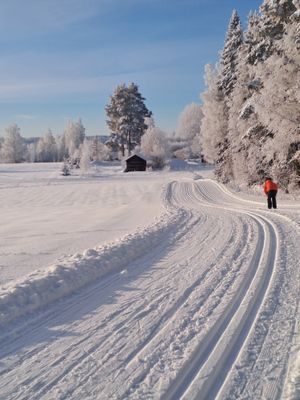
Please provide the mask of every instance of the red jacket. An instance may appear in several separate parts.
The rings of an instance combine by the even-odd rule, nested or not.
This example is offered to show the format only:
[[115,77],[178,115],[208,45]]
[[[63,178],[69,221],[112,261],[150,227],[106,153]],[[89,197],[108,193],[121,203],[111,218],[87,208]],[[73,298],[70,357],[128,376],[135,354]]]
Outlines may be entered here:
[[278,190],[278,185],[274,182],[271,180],[267,180],[264,185],[264,190],[265,194],[268,194],[269,191],[274,190]]

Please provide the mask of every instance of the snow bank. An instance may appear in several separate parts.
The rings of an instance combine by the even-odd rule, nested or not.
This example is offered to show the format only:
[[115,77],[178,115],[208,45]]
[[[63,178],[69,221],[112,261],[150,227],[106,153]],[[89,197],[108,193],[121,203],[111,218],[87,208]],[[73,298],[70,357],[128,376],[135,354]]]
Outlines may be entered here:
[[163,237],[174,232],[174,228],[183,220],[185,220],[185,212],[177,208],[176,212],[168,212],[163,215],[153,224],[132,234],[129,234],[118,240],[109,244],[85,250],[82,254],[78,254],[68,257],[44,270],[39,270],[28,275],[23,279],[4,286],[0,289],[0,326],[2,326],[18,317],[22,316],[46,305],[110,273],[120,272],[125,269],[128,269],[130,263],[147,252],[164,240]]

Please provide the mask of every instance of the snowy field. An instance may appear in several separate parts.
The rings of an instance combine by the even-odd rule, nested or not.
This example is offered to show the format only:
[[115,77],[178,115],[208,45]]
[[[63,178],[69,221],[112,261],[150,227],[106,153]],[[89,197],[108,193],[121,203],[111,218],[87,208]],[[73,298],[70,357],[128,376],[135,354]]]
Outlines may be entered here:
[[0,399],[97,399],[101,400],[116,399],[300,399],[300,337],[299,333],[300,257],[300,203],[280,193],[278,210],[267,211],[263,195],[229,189],[215,182],[210,169],[183,163],[163,172],[123,173],[118,165],[100,165],[86,176],[61,177],[59,164],[0,165],[0,238]]

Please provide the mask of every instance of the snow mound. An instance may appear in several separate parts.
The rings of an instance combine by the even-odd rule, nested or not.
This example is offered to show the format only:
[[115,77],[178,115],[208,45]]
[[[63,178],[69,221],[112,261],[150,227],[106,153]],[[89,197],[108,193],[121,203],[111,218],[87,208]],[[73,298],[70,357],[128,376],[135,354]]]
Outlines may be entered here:
[[82,254],[76,254],[66,258],[50,266],[44,270],[39,270],[26,276],[24,279],[6,285],[0,288],[0,327],[19,317],[36,310],[90,283],[111,273],[122,273],[130,268],[130,264],[163,241],[163,237],[174,232],[175,227],[185,218],[185,212],[179,208],[175,212],[167,212],[160,217],[155,223],[145,228],[137,230],[135,233],[128,234],[121,239],[108,244],[85,250]]

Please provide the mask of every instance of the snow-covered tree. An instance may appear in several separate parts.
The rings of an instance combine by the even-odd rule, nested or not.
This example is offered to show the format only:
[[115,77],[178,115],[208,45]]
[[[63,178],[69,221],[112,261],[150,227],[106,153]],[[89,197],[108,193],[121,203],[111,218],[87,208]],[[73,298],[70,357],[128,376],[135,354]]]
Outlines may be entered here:
[[70,157],[74,157],[74,155],[75,151],[79,149],[80,145],[83,143],[85,136],[85,129],[80,118],[79,118],[78,122],[68,121],[66,128],[64,132],[64,139],[66,148]]
[[100,139],[96,137],[97,138],[94,138],[91,144],[91,157],[93,161],[105,161],[110,160],[111,156],[111,149],[104,143],[102,143]]
[[[245,35],[245,41],[240,44],[234,58],[234,83],[230,91],[224,90],[225,85],[221,85],[223,97],[218,96],[210,73],[208,89],[203,96],[203,107],[204,117],[202,123],[203,151],[209,161],[214,160],[216,164],[216,175],[221,181],[232,180],[252,184],[260,182],[269,174],[279,181],[281,188],[288,190],[300,189],[300,63],[300,0],[264,0],[260,9],[261,13],[252,13],[249,17],[248,28]],[[214,133],[214,126],[219,127],[222,122],[224,135]],[[224,61],[221,65],[221,78],[224,71]]]
[[105,108],[108,119],[107,123],[112,135],[115,135],[121,147],[123,156],[124,156],[126,147],[129,152],[139,143],[147,127],[144,121],[145,117],[150,117],[152,113],[147,108],[144,102],[145,98],[143,98],[139,92],[137,84],[131,83],[128,87],[124,84],[118,85],[110,99],[110,103]]
[[194,157],[200,157],[201,153],[200,142],[201,122],[203,117],[202,106],[196,103],[192,103],[187,105],[179,116],[178,127],[176,131],[178,137],[182,139],[186,140],[189,156]]
[[37,160],[37,156],[36,154],[37,144],[34,142],[27,145],[26,154],[26,161],[32,163],[36,162]]
[[37,144],[36,153],[36,157],[37,161],[46,162],[53,162],[57,160],[57,148],[56,141],[51,130],[49,129],[45,135],[44,137],[40,138]]
[[82,174],[83,174],[87,173],[90,168],[91,158],[91,150],[92,152],[91,146],[91,142],[87,139],[85,138],[83,143],[81,144],[80,149],[80,169]]
[[18,163],[23,160],[24,150],[24,142],[22,136],[21,138],[20,129],[17,124],[14,124],[5,129],[6,133],[1,149],[1,156],[2,162],[13,163]]
[[224,96],[218,85],[218,74],[216,69],[211,65],[209,64],[205,66],[205,81],[207,88],[205,92],[201,96],[203,100],[203,104],[202,108],[203,116],[201,123],[201,137],[202,149],[204,157],[208,162],[213,163],[217,160],[219,144],[224,141],[227,130],[227,121],[225,117],[225,109]]
[[234,10],[231,17],[229,24],[224,47],[221,53],[218,71],[218,89],[223,93],[223,118],[223,139],[217,142],[217,146],[215,151],[217,155],[215,161],[216,166],[215,171],[216,175],[221,181],[225,182],[232,178],[233,173],[232,168],[232,160],[231,143],[228,137],[228,127],[230,100],[238,79],[237,74],[239,56],[243,42],[243,33],[240,21],[240,19],[236,10]]
[[58,161],[62,161],[68,157],[68,151],[66,145],[65,135],[64,133],[60,135],[59,134],[56,138],[57,148],[57,159]]
[[263,15],[262,33],[274,39],[281,39],[284,33],[285,29],[285,24],[289,22],[290,18],[297,10],[297,1],[293,0],[264,0],[261,6],[260,5],[260,10]]
[[151,124],[150,125],[145,134],[142,136],[140,149],[142,153],[149,161],[149,165],[154,169],[160,169],[164,167],[169,156],[169,145],[167,136],[165,132]]
[[262,62],[266,60],[273,51],[271,38],[267,35],[263,34],[263,28],[262,30],[263,21],[261,16],[256,12],[250,12],[248,19],[248,26],[247,30],[245,34],[245,51],[244,53],[246,62],[251,65],[255,65],[258,62]]
[[219,79],[219,87],[223,92],[226,97],[233,91],[234,86],[237,79],[237,62],[239,49],[243,42],[243,31],[241,25],[240,19],[236,10],[234,10],[231,17],[229,24],[224,47],[221,53],[219,71],[220,76]]

